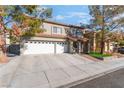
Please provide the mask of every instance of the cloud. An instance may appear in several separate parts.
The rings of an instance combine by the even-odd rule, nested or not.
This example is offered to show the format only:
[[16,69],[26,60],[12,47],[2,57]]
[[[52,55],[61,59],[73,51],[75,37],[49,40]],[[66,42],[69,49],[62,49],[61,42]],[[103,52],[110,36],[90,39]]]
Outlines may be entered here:
[[78,23],[89,24],[90,20],[90,18],[86,18],[84,19],[78,20]]
[[85,18],[89,16],[89,14],[88,13],[80,12],[70,12],[64,15],[59,15],[55,16],[55,19],[59,20],[63,20],[63,19],[75,17],[80,18]]
[[86,20],[79,20],[78,23],[88,24],[88,21]]
[[68,16],[66,17],[74,17],[83,18],[87,16],[88,16],[88,14],[83,12],[70,12]]
[[54,18],[58,20],[63,20],[65,17],[61,15],[58,15]]

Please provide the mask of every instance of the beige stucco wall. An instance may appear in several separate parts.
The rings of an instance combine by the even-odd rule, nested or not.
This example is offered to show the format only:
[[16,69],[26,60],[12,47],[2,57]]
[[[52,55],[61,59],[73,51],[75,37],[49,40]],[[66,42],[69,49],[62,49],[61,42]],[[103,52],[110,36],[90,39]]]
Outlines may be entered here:
[[33,37],[29,40],[39,40],[52,41],[66,41],[66,39],[53,38],[49,38],[41,37]]
[[53,25],[54,26],[62,28],[62,34],[60,35],[66,35],[65,26],[58,25],[49,23],[43,23],[43,27],[46,31],[45,30],[44,34],[52,34],[53,29]]
[[69,49],[68,47],[69,53],[73,53],[73,42],[69,40]]

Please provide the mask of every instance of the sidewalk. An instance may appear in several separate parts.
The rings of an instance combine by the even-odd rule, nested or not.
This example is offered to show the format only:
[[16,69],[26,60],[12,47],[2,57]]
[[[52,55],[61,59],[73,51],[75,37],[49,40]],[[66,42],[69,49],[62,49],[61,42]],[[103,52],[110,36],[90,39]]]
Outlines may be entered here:
[[[2,66],[0,69],[0,87],[22,87],[29,88],[48,87],[70,87],[75,85],[86,81],[97,77],[111,72],[119,69],[124,67],[124,58],[114,59],[110,61],[112,62],[94,62],[84,58],[82,60],[82,57],[78,55],[45,55],[41,56],[22,56],[18,57],[7,64],[5,65],[7,66]],[[42,62],[38,61],[41,60]]]

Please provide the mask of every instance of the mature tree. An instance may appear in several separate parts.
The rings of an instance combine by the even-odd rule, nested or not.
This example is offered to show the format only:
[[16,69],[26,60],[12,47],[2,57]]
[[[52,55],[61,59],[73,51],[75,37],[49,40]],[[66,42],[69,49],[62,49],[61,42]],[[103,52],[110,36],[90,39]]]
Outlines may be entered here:
[[17,25],[21,30],[22,31],[28,31],[24,33],[27,35],[28,34],[33,35],[38,32],[42,32],[43,30],[41,28],[42,19],[44,19],[50,17],[51,17],[52,10],[50,9],[52,8],[42,8],[42,6],[30,5],[23,5],[19,6],[21,5],[17,5],[15,6],[1,6],[4,11],[4,13],[2,15],[4,24],[2,25],[7,26],[9,25],[7,24],[11,24],[12,25],[13,23]]
[[[50,17],[51,17],[52,11],[52,9],[50,8],[42,8],[42,6],[30,5],[17,5],[11,6],[11,5],[9,6],[0,6],[0,25],[2,25],[2,29],[0,31],[4,36],[6,32],[6,31],[10,31],[11,33],[11,39],[18,39],[16,40],[20,42],[20,37],[29,36],[34,36],[36,33],[43,32],[43,28],[42,30],[41,26],[43,19]],[[10,25],[11,27],[12,30],[7,30]]]
[[108,31],[112,31],[116,29],[118,28],[116,27],[123,26],[124,22],[123,24],[124,19],[123,17],[119,17],[124,11],[124,6],[119,6],[115,5],[111,6],[113,5],[106,6],[102,5],[92,5],[94,6],[89,6],[90,14],[91,15],[93,19],[92,18],[92,23],[91,23],[95,31],[96,30],[101,30],[101,41],[100,39],[101,43],[101,49],[100,53],[103,54],[104,50],[104,44],[106,36],[105,32],[106,33]]

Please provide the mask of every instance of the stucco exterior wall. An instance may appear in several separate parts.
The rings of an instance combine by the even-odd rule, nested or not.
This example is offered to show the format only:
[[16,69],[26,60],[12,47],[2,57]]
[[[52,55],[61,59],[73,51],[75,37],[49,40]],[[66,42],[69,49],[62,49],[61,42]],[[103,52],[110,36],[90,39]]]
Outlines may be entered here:
[[65,26],[56,25],[56,24],[47,23],[43,23],[43,27],[46,31],[42,33],[47,34],[53,34],[53,29],[54,25],[56,27],[62,28],[62,34],[60,35],[66,35]]
[[29,40],[36,40],[49,41],[66,41],[66,39],[53,38],[49,38],[41,37],[33,37]]
[[108,47],[107,43],[105,43],[105,52],[113,52],[113,47],[114,49],[113,42],[110,42],[109,45],[109,50]]

